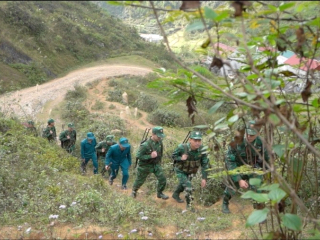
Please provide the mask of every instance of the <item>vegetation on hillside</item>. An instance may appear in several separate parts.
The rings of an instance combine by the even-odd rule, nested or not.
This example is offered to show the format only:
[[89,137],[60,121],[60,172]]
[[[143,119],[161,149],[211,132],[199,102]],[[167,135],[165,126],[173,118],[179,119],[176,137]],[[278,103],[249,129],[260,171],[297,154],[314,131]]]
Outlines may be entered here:
[[[208,137],[218,141],[215,149],[223,155],[223,143],[216,135],[221,131],[227,129],[235,133],[235,141],[242,143],[245,124],[250,119],[256,119],[255,127],[260,129],[265,146],[271,158],[266,169],[264,186],[257,179],[249,182],[264,191],[258,194],[248,190],[242,197],[268,204],[264,209],[254,211],[247,219],[246,226],[251,227],[267,219],[272,222],[266,233],[260,232],[253,233],[264,238],[299,239],[311,228],[315,238],[319,238],[319,183],[318,178],[320,170],[319,165],[320,151],[319,144],[319,95],[313,86],[318,87],[317,69],[311,67],[311,62],[320,56],[320,19],[318,15],[319,2],[261,2],[239,1],[229,2],[218,8],[206,6],[199,1],[182,1],[180,11],[158,10],[158,6],[151,1],[144,4],[143,8],[149,8],[153,13],[165,42],[172,56],[183,69],[176,71],[157,72],[163,76],[150,85],[170,91],[169,97],[176,101],[187,101],[189,114],[197,116],[197,108],[195,103],[207,98],[215,102],[208,112],[214,115],[220,107],[232,104],[236,108],[231,108],[222,118],[209,124]],[[164,24],[180,22],[183,18],[189,25],[189,31],[194,31],[202,40],[198,50],[204,54],[211,50],[213,44],[222,41],[234,42],[238,52],[244,56],[244,65],[240,70],[231,69],[236,78],[208,76],[200,70],[185,63],[184,59],[177,57],[171,47]],[[283,70],[282,65],[277,63],[276,58],[287,49],[294,52],[300,60],[299,67],[304,67],[306,77],[301,94],[287,94],[282,91],[285,83],[296,80],[296,75],[289,70]],[[228,64],[224,56],[220,54],[217,48],[213,48],[214,56],[210,67],[225,69]],[[235,169],[237,171],[256,172],[249,165],[246,169]],[[132,1],[126,1],[125,6],[139,5]],[[257,47],[264,47],[265,51],[256,52]],[[223,174],[235,174],[232,170]],[[218,177],[219,173],[211,176]],[[166,18],[162,21],[164,14]]]
[[1,27],[0,34],[0,94],[6,92],[42,83],[74,68],[95,61],[108,59],[117,56],[123,56],[133,54],[140,55],[155,62],[160,66],[166,68],[172,65],[172,61],[164,46],[151,44],[143,41],[138,34],[135,28],[126,25],[117,19],[109,15],[94,4],[87,1],[80,2],[52,1],[6,1],[0,3],[0,23]]

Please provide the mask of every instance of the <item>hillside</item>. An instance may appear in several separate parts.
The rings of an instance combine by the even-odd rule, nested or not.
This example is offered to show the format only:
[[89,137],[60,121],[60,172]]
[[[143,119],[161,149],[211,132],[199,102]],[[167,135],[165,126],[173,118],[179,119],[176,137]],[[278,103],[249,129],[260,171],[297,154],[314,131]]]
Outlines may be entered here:
[[117,56],[137,54],[151,60],[165,67],[169,65],[170,59],[164,47],[144,42],[139,36],[136,30],[104,12],[98,7],[90,2],[36,1],[9,1],[0,3],[0,82],[0,94],[7,91],[11,91],[45,82],[84,64],[95,61],[108,59]]

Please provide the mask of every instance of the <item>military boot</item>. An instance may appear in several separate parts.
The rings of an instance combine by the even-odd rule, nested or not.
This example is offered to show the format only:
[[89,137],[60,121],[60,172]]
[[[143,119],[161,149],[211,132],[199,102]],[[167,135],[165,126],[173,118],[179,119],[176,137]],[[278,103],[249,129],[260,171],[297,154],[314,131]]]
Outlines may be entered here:
[[172,196],[173,200],[174,198],[178,203],[182,203],[185,201],[183,200],[179,197],[179,193],[175,192],[174,192]]
[[137,194],[137,191],[132,191],[132,192],[130,196],[134,198],[136,198]]
[[113,180],[112,175],[110,175],[108,181],[109,179],[109,184],[112,185],[113,185]]
[[157,194],[157,198],[160,198],[164,200],[167,200],[169,197],[161,192],[158,192]]
[[227,214],[231,213],[228,206],[229,204],[229,199],[231,199],[226,196],[224,196],[223,201],[222,208],[222,212],[226,214]]
[[84,175],[86,172],[86,166],[85,162],[82,162],[81,165],[81,171]]

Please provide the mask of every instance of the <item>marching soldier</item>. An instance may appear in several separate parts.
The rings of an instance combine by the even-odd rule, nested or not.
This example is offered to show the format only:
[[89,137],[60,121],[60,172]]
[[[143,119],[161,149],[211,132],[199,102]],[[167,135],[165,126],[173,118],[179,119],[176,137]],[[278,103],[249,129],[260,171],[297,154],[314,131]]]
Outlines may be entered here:
[[206,186],[207,176],[206,170],[209,169],[209,160],[206,153],[202,153],[202,133],[199,131],[192,131],[190,134],[189,142],[184,144],[180,144],[173,152],[172,157],[175,163],[174,168],[179,181],[178,185],[172,196],[179,204],[184,202],[179,196],[181,192],[185,191],[186,193],[185,197],[187,209],[193,210],[192,205],[192,186],[191,182],[193,175],[197,173],[198,169],[201,167],[202,178],[201,185],[202,189]]
[[140,146],[137,153],[137,158],[139,159],[137,172],[137,176],[133,185],[131,196],[135,198],[138,190],[143,184],[150,173],[154,173],[157,178],[158,182],[157,191],[157,197],[165,200],[169,198],[168,196],[163,193],[166,185],[166,178],[164,174],[160,163],[163,155],[163,147],[162,140],[165,136],[163,132],[163,128],[158,126],[152,129],[152,136],[147,140],[143,143]]
[[[261,138],[259,137],[259,133],[258,129],[254,127],[255,121],[249,121],[246,128],[245,136],[242,143],[238,144],[234,143],[229,145],[225,161],[226,166],[227,170],[232,170],[236,168],[245,164],[251,165],[255,168],[263,168],[264,161],[268,162],[269,158],[267,150],[263,146]],[[240,173],[235,175],[230,176],[232,181],[238,189],[239,188],[246,189],[250,188],[256,190],[254,187],[249,185],[249,178],[258,178],[262,179],[262,175],[252,174],[242,174]],[[226,187],[223,200],[222,209],[222,213],[230,213],[229,206],[228,208],[230,197],[236,193],[230,188]],[[255,203],[253,207],[259,209],[264,208],[263,204],[259,204]]]

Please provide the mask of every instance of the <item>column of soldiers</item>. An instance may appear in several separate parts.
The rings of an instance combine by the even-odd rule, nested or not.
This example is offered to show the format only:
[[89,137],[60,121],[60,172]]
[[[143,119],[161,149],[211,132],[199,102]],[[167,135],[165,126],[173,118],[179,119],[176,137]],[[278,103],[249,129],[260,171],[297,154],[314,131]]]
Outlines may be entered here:
[[[127,182],[129,178],[129,169],[132,164],[131,155],[131,147],[127,138],[120,138],[118,144],[114,139],[114,135],[107,135],[105,140],[97,144],[95,136],[92,132],[88,132],[86,138],[81,141],[81,170],[85,174],[88,161],[92,160],[94,168],[93,173],[98,174],[98,159],[104,166],[101,172],[103,176],[108,171],[109,175],[108,179],[111,186],[117,176],[120,168],[122,172],[122,189],[127,190]],[[192,131],[189,136],[188,142],[179,144],[173,152],[172,157],[174,161],[174,170],[178,180],[178,184],[171,197],[178,203],[184,203],[184,200],[180,198],[180,193],[185,192],[185,200],[187,209],[194,210],[192,206],[193,199],[192,194],[193,190],[192,183],[192,179],[201,167],[201,187],[204,188],[207,182],[207,171],[209,168],[209,160],[207,154],[202,151],[202,131]],[[170,197],[163,193],[166,186],[166,179],[161,164],[164,149],[162,142],[165,136],[162,126],[157,126],[152,129],[151,137],[147,139],[140,145],[136,155],[137,159],[137,175],[132,187],[131,197],[136,198],[140,187],[144,184],[149,174],[153,173],[157,179],[157,198],[166,200]],[[263,145],[254,121],[249,121],[246,127],[245,135],[243,141],[240,143],[233,142],[229,145],[225,160],[227,170],[232,170],[245,164],[251,165],[255,168],[261,168],[266,169],[265,163],[269,163],[269,158],[268,153]],[[76,138],[76,132],[72,123],[68,123],[68,129],[60,133],[61,147],[70,153],[74,153]],[[253,174],[241,174],[231,175],[230,182],[237,188],[257,190],[250,186],[249,179],[254,177],[263,179],[261,175]],[[230,197],[235,194],[234,188],[230,188],[229,186],[225,188],[222,206],[222,213],[230,213],[229,206]],[[56,137],[56,132],[53,119],[49,119],[47,127],[43,132],[43,137],[45,137],[50,141],[54,141]],[[34,131],[33,122],[29,121],[28,129]],[[261,209],[265,207],[260,204],[255,203],[254,208]]]

